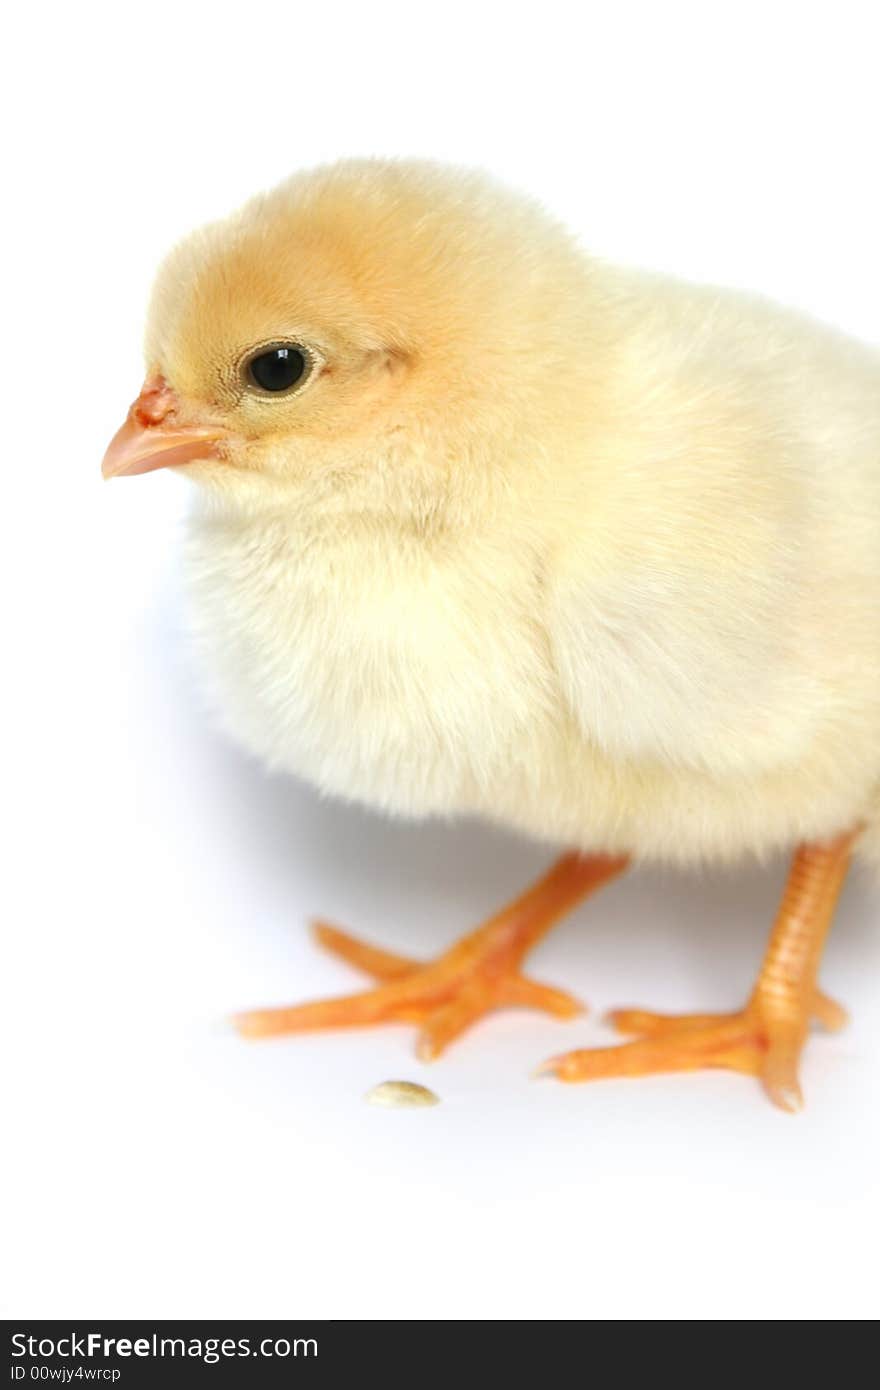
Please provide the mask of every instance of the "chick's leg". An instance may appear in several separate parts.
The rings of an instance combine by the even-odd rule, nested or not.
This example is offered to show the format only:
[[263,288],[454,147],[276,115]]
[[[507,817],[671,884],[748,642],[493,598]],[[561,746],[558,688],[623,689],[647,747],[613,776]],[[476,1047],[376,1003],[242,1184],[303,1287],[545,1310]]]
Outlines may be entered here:
[[639,1035],[639,1040],[615,1047],[576,1051],[551,1059],[542,1069],[568,1082],[720,1067],[758,1076],[773,1103],[791,1112],[801,1108],[798,1062],[812,1018],[833,1031],[845,1025],[846,1011],[818,991],[816,982],[822,950],[848,866],[856,831],[823,845],[806,845],[797,850],[755,988],[744,1010],[728,1014],[663,1015],[635,1009],[617,1011],[610,1019],[621,1032]]
[[316,933],[322,945],[380,981],[376,988],[345,997],[286,1008],[262,1009],[237,1016],[238,1031],[249,1037],[363,1026],[387,1022],[407,1022],[419,1025],[418,1055],[425,1061],[438,1056],[446,1046],[486,1012],[504,1006],[536,1008],[560,1017],[572,1017],[581,1007],[571,995],[529,979],[519,971],[526,954],[568,910],[627,866],[626,857],[565,855],[537,884],[433,962],[422,963],[363,944],[337,928],[319,922]]

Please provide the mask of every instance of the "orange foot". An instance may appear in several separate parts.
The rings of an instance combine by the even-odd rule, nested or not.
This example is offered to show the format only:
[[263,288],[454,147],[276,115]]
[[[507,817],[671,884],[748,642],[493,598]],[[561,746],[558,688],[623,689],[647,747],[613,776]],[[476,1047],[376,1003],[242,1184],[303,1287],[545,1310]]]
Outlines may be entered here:
[[619,1032],[637,1037],[639,1041],[612,1047],[573,1051],[548,1060],[537,1074],[555,1074],[559,1079],[570,1082],[690,1071],[708,1068],[724,1068],[759,1077],[772,1102],[791,1113],[801,1109],[802,1097],[798,1077],[798,1065],[810,1015],[828,1031],[837,1031],[847,1023],[846,1010],[818,991],[806,1016],[774,1011],[756,997],[742,1011],[728,1014],[667,1015],[635,1009],[617,1010],[608,1017]]
[[617,1047],[577,1051],[550,1060],[541,1070],[570,1081],[688,1071],[711,1067],[731,1069],[760,1077],[771,1100],[786,1111],[797,1111],[803,1103],[797,1074],[799,1058],[813,1017],[828,1029],[838,1030],[847,1020],[843,1009],[819,992],[816,982],[821,953],[859,827],[827,843],[802,845],[796,852],[756,984],[746,1008],[734,1014],[669,1016],[637,1010],[621,1010],[610,1017],[620,1032],[637,1035],[640,1040]]
[[527,978],[519,969],[526,953],[566,911],[587,894],[624,869],[625,858],[566,856],[536,885],[491,920],[467,936],[432,963],[422,963],[372,947],[325,923],[316,924],[319,943],[382,982],[377,988],[333,1000],[243,1013],[235,1020],[241,1034],[251,1038],[287,1033],[365,1026],[389,1022],[415,1023],[421,1028],[416,1050],[421,1060],[432,1060],[486,1012],[502,1007],[532,1007],[565,1019],[581,1012],[581,1005],[571,995]]

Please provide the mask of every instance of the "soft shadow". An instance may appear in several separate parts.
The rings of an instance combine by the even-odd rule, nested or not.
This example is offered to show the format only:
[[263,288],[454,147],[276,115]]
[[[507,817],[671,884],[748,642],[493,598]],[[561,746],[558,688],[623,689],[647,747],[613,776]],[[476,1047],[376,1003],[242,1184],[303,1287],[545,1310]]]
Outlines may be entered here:
[[[334,901],[357,903],[365,883],[391,922],[405,924],[416,955],[431,956],[444,944],[437,934],[438,922],[454,934],[471,926],[523,888],[551,862],[557,850],[489,825],[473,821],[410,823],[391,820],[363,808],[325,799],[292,777],[270,774],[216,731],[203,706],[178,618],[176,597],[169,592],[158,607],[154,636],[164,697],[173,700],[182,737],[192,756],[192,773],[210,784],[205,794],[228,803],[235,830],[235,852],[250,861],[254,873],[274,881],[281,894],[300,877],[306,864],[318,909]],[[719,973],[744,988],[755,974],[784,880],[786,864],[780,856],[765,866],[750,862],[739,867],[686,871],[653,868],[636,869],[603,891],[600,902],[584,903],[538,951],[539,963],[574,946],[594,958],[663,966],[665,956],[697,1000],[718,988]],[[868,872],[856,870],[847,886],[829,952],[829,965],[852,969],[853,956],[880,964],[880,939],[876,931],[876,904]],[[587,926],[590,933],[589,948],[579,942]]]

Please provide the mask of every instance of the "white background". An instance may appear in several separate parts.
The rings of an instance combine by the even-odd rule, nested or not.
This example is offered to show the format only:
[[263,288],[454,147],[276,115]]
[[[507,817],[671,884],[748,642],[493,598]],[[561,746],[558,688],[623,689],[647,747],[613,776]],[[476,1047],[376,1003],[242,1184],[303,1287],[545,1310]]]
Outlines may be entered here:
[[[880,340],[877,38],[871,4],[512,4],[166,4],[19,7],[6,22],[2,449],[4,896],[4,987],[3,1312],[23,1316],[252,1316],[729,1319],[869,1318],[877,1315],[880,999],[878,898],[865,878],[849,884],[823,977],[853,1010],[855,1026],[840,1038],[817,1038],[804,1061],[807,1112],[795,1120],[772,1110],[752,1080],[720,1073],[573,1088],[527,1078],[547,1054],[606,1037],[600,1011],[617,1003],[700,1009],[737,1006],[750,986],[785,866],[705,877],[636,873],[575,914],[534,956],[534,973],[582,994],[595,1012],[571,1025],[513,1012],[489,1020],[430,1070],[414,1062],[408,1028],[244,1045],[222,1026],[233,1008],[349,990],[357,977],[310,946],[304,921],[318,911],[412,954],[433,955],[547,865],[548,852],[476,826],[404,827],[317,800],[309,789],[267,775],[215,735],[195,693],[180,627],[175,558],[187,484],[164,474],[102,486],[99,457],[141,381],[139,338],[151,271],[172,240],[298,166],[348,153],[425,154],[483,165],[540,196],[603,254],[763,290]],[[429,1080],[444,1101],[432,1111],[377,1111],[361,1101],[371,1084],[392,1076]]]

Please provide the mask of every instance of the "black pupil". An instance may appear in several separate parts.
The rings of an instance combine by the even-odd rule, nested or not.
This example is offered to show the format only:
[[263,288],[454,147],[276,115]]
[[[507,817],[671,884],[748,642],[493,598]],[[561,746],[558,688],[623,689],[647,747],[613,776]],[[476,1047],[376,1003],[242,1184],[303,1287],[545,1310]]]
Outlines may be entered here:
[[249,368],[252,378],[259,387],[268,392],[280,392],[288,390],[299,381],[305,371],[306,360],[302,351],[295,347],[278,346],[252,359]]

